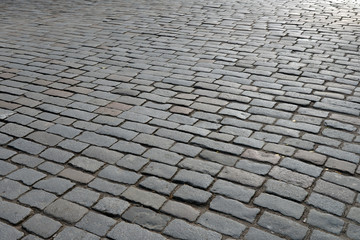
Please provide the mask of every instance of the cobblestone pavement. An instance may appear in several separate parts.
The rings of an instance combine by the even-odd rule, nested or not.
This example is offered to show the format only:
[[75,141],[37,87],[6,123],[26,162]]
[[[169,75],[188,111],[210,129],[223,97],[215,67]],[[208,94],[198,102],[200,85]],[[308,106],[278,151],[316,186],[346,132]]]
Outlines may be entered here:
[[360,239],[360,50],[360,1],[334,0],[185,0],[136,1],[114,0],[89,1],[83,0],[0,0],[0,240],[27,239],[46,239],[66,240],[79,239],[147,240],[156,239],[238,239],[257,240],[308,239],[313,240]]

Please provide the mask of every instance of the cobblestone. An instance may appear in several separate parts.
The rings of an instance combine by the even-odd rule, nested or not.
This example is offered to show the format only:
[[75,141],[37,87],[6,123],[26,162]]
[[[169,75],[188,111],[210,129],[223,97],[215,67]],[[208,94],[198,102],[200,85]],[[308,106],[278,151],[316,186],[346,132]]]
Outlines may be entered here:
[[359,17],[355,1],[330,2],[325,0],[263,1],[213,1],[197,0],[134,1],[114,0],[92,1],[74,0],[42,1],[4,0],[0,5],[0,176],[0,238],[32,240],[45,239],[113,239],[275,239],[359,239],[360,164],[360,104],[358,40]]

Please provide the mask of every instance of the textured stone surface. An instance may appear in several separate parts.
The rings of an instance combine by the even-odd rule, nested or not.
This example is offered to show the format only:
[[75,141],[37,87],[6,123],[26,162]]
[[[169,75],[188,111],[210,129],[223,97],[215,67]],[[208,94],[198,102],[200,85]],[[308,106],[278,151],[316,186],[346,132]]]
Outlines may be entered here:
[[[101,240],[132,239],[309,239],[359,239],[360,169],[360,129],[359,14],[357,1],[298,0],[294,1],[258,0],[225,1],[189,0],[144,1],[107,0],[99,1],[69,0],[46,1],[2,0],[0,4],[0,146],[0,238],[32,240],[47,239],[96,239]],[[60,229],[53,228],[52,220],[61,223]]]

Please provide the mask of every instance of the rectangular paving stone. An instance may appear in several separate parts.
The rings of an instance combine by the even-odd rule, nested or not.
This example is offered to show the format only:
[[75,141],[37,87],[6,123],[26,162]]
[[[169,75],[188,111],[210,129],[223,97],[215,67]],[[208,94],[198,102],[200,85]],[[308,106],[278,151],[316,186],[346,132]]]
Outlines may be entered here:
[[322,213],[318,211],[311,209],[308,215],[306,222],[311,225],[317,227],[318,227],[324,230],[332,233],[339,234],[342,230],[344,225],[344,221],[339,218],[329,214]]
[[135,223],[143,227],[147,228],[151,230],[160,231],[164,229],[167,224],[171,219],[170,217],[163,214],[161,214],[157,213],[152,210],[146,208],[140,207],[130,207],[122,216],[122,218],[132,223]]
[[[4,223],[0,222],[0,232],[3,238],[6,239],[12,239],[17,240],[24,236],[24,233],[18,230],[14,227]],[[23,239],[27,240],[24,238],[23,238]]]
[[80,156],[73,159],[69,162],[70,164],[76,167],[92,173],[96,172],[99,169],[104,165],[104,163],[90,158]]
[[254,204],[263,207],[267,208],[274,211],[279,212],[283,215],[292,217],[296,219],[300,219],[303,214],[305,209],[303,205],[282,198],[277,196],[265,193],[261,193],[259,196],[254,199]]
[[131,142],[119,140],[119,141],[110,147],[110,149],[112,149],[125,153],[127,153],[139,155],[143,154],[146,150],[146,148],[139,144]]
[[238,200],[242,202],[248,203],[254,195],[255,191],[252,189],[236,184],[227,181],[221,180],[217,180],[213,185],[210,190],[211,192],[223,195],[230,198]]
[[55,234],[60,228],[62,225],[61,223],[41,214],[37,214],[33,216],[22,225],[26,230],[44,238],[48,238]]
[[106,135],[118,138],[119,139],[127,140],[129,141],[133,139],[138,133],[134,131],[129,130],[117,127],[106,126],[102,126],[96,130],[96,133],[98,133],[102,135]]
[[8,178],[19,181],[27,185],[32,185],[36,182],[45,177],[46,177],[46,175],[38,171],[28,168],[22,168],[13,172],[9,175],[6,177]]
[[287,168],[313,177],[318,177],[321,173],[323,169],[319,167],[298,161],[294,159],[290,158],[285,158],[280,162],[279,166]]
[[151,177],[153,176],[149,177],[148,177],[141,182],[140,185],[142,187],[147,189],[152,190],[161,194],[168,195],[168,197],[173,190],[174,190],[177,185],[171,182],[166,181],[156,177]]
[[134,141],[141,144],[147,145],[164,149],[169,149],[175,142],[172,140],[147,134],[141,133],[132,140]]
[[0,201],[0,218],[9,222],[13,224],[17,224],[21,221],[25,219],[32,211],[30,208],[27,208],[17,204],[1,200]]
[[257,224],[276,233],[289,237],[290,239],[299,240],[304,239],[308,231],[308,228],[304,226],[289,219],[282,217],[266,212],[264,212],[262,216],[260,218]]
[[173,194],[174,198],[180,199],[187,202],[192,203],[199,204],[203,204],[207,203],[210,198],[211,198],[212,194],[206,191],[196,188],[186,185],[182,185],[181,187],[177,189],[175,193]]
[[85,173],[81,171],[76,170],[71,168],[65,168],[64,170],[60,172],[58,176],[60,176],[74,181],[77,182],[85,184],[88,183],[94,179],[94,176],[90,174]]
[[100,177],[105,178],[109,180],[121,183],[130,184],[135,184],[141,177],[141,175],[131,171],[124,170],[114,166],[108,166],[103,169],[103,171],[102,169],[98,175]]
[[65,163],[71,159],[71,158],[75,155],[71,153],[60,149],[54,148],[49,148],[40,154],[40,157],[45,158],[45,159],[59,163]]
[[143,154],[143,157],[147,158],[147,159],[159,162],[165,163],[171,165],[176,165],[183,157],[180,155],[179,154],[164,150],[163,149],[151,148]]
[[281,167],[277,166],[273,167],[269,174],[272,177],[278,180],[284,181],[284,182],[299,186],[300,187],[305,188],[309,188],[307,187],[311,186],[315,179],[312,177],[298,173],[289,170]]
[[109,147],[114,144],[117,140],[115,138],[102,135],[92,132],[86,132],[88,131],[84,132],[76,138],[78,140],[84,142],[101,147]]
[[[32,168],[36,167],[37,166],[43,162],[44,162],[44,160],[40,158],[25,154],[18,154],[11,159],[12,162],[27,166],[27,167]],[[6,169],[4,165],[4,168],[1,167],[1,160],[0,163],[0,169],[5,169]],[[1,170],[0,171],[0,176],[1,174]]]
[[60,116],[61,115],[69,117],[86,121],[89,121],[97,116],[96,114],[88,112],[75,109],[67,109],[64,111],[60,112]]
[[17,169],[17,166],[13,164],[3,161],[5,160],[0,160],[0,176],[4,176]]
[[315,185],[314,191],[321,193],[328,196],[339,200],[346,203],[352,204],[354,201],[355,196],[355,192],[354,192],[347,188],[334,184],[324,181],[320,179],[316,183],[316,187]]
[[8,199],[13,200],[17,198],[22,194],[28,191],[29,189],[30,188],[16,181],[11,180],[6,178],[5,178],[1,180],[0,181],[0,196],[5,198]]
[[236,157],[231,155],[228,155],[216,152],[205,150],[204,150],[200,153],[200,157],[206,160],[207,160],[229,166],[234,166],[235,164],[235,163],[240,159]]
[[252,208],[245,205],[235,200],[228,199],[220,196],[216,196],[211,202],[210,205],[210,209],[218,211],[251,223],[254,222],[256,217],[260,211],[260,209],[256,208]]
[[168,179],[172,178],[178,169],[175,167],[164,164],[153,162],[152,162],[146,166],[142,171],[142,173],[148,174],[163,178]]
[[78,129],[71,127],[60,124],[56,124],[45,130],[50,133],[57,134],[63,137],[72,139],[73,138],[81,133],[82,131]]
[[34,189],[26,193],[19,198],[19,202],[20,202],[26,205],[37,208],[42,210],[43,209],[56,199],[57,197],[56,195],[46,192],[42,190],[38,190]]
[[164,231],[164,234],[174,238],[181,239],[195,240],[202,239],[215,240],[219,240],[222,238],[221,234],[215,232],[210,230],[206,230],[197,226],[191,225],[182,220],[176,219],[172,221],[171,221]]
[[140,169],[150,161],[142,157],[130,154],[127,154],[118,161],[117,161],[116,165],[120,166],[121,167],[136,171],[140,170]]
[[139,189],[131,186],[126,191],[122,193],[122,196],[129,200],[133,201],[158,210],[163,204],[166,200],[166,198],[160,195],[150,192]]
[[84,206],[89,207],[90,207],[99,199],[100,195],[100,194],[91,190],[79,187],[76,187],[71,191],[64,195],[64,199],[68,200],[72,202],[77,203]]
[[242,224],[230,219],[214,213],[208,211],[203,214],[200,217],[197,221],[200,224],[208,228],[217,232],[219,232],[225,235],[228,235],[235,238],[239,238],[243,231],[245,230],[246,226]]
[[108,214],[112,216],[120,216],[130,205],[128,202],[118,198],[110,197],[105,197],[101,199],[93,208],[103,213]]
[[135,224],[127,223],[123,221],[122,221],[113,228],[107,235],[110,238],[116,240],[126,240],[137,239],[158,240],[165,240],[166,238],[161,235],[147,230]]
[[234,166],[237,168],[250,172],[261,175],[265,175],[269,172],[272,167],[271,165],[259,163],[257,162],[246,160],[241,160]]
[[226,167],[219,173],[218,177],[238,183],[243,184],[248,186],[257,187],[261,186],[265,179],[264,177],[248,172],[244,171],[243,170],[230,167]]
[[221,170],[222,166],[222,165],[215,163],[199,159],[195,158],[186,158],[179,163],[178,164],[179,167],[195,171],[200,172],[214,176]]
[[360,182],[359,178],[351,176],[345,176],[335,172],[326,171],[322,177],[322,179],[323,179],[330,182],[346,187],[357,191],[360,192]]
[[280,156],[276,154],[273,154],[255,150],[251,149],[246,149],[248,150],[245,150],[241,156],[241,157],[259,161],[262,162],[268,162],[274,164],[278,163],[279,159],[280,161]]
[[58,219],[64,220],[65,221],[69,223],[75,223],[79,221],[88,211],[89,210],[77,204],[61,199],[59,199],[54,202],[45,208],[44,212]]
[[175,176],[174,175],[173,181],[178,182],[186,183],[195,187],[197,187],[205,189],[213,182],[213,178],[209,175],[183,169],[179,170]]
[[82,154],[91,158],[94,158],[101,161],[106,163],[113,164],[117,162],[119,160],[125,155],[116,151],[108,150],[110,149],[94,146],[90,146],[90,147],[83,151]]
[[235,155],[240,155],[244,150],[243,148],[232,144],[226,143],[221,142],[212,140],[205,138],[199,137],[195,137],[195,138],[191,140],[191,143],[198,145],[201,147],[207,148],[213,150],[227,153]]
[[265,191],[274,194],[300,202],[303,201],[308,194],[308,192],[302,188],[297,186],[280,181],[275,180],[271,179],[268,179],[265,184]]
[[180,218],[185,219],[192,222],[195,221],[200,214],[200,211],[196,209],[189,205],[182,203],[170,200],[166,202],[161,209],[161,211],[171,215],[177,218]]
[[339,159],[358,164],[360,160],[360,158],[357,154],[344,151],[335,148],[324,146],[318,146],[318,147],[315,151],[320,153],[326,155]]
[[19,137],[23,137],[34,131],[33,129],[23,126],[19,124],[13,123],[8,123],[6,124],[0,128],[0,132],[2,132],[6,134],[8,134],[12,136]]
[[261,230],[251,227],[245,236],[245,239],[248,240],[284,240],[284,239]]
[[324,155],[313,152],[301,150],[297,150],[297,151],[294,156],[294,158],[300,159],[318,165],[323,165],[325,162],[327,158]]
[[313,206],[330,213],[340,216],[342,216],[342,215],[345,210],[345,204],[340,202],[333,199],[317,193],[313,192],[307,200],[306,203]]
[[68,189],[72,188],[75,184],[69,180],[56,177],[50,177],[52,178],[45,179],[38,182],[34,185],[34,187],[40,189],[53,193],[60,195],[67,191]]
[[116,222],[115,220],[109,217],[93,212],[88,212],[75,226],[80,228],[97,235],[100,236],[105,236],[108,231]]
[[46,147],[40,144],[20,138],[17,139],[9,143],[8,145],[14,148],[23,152],[28,153],[35,155],[36,155],[43,151]]

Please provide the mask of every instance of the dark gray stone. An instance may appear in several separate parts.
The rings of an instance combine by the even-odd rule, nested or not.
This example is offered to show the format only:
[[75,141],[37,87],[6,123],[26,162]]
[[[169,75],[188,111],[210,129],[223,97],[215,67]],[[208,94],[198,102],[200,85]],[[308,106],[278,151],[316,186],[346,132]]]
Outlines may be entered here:
[[317,193],[313,192],[310,196],[306,202],[308,204],[316,207],[320,209],[339,216],[343,216],[342,215],[345,210],[345,204],[342,203],[333,199]]
[[339,234],[342,230],[344,226],[344,221],[332,215],[323,213],[317,211],[312,209],[309,213],[306,222],[311,225],[318,227],[332,233]]
[[335,236],[318,230],[314,230],[310,238],[310,240],[341,240],[341,238]]
[[71,153],[66,151],[54,148],[49,148],[40,154],[40,156],[48,160],[53,161],[59,163],[65,163],[69,160],[75,155]]
[[8,199],[13,200],[17,198],[22,194],[29,190],[29,188],[16,181],[15,181],[5,178],[0,181],[0,196],[5,198]]
[[272,166],[270,165],[259,163],[253,161],[245,160],[241,160],[234,166],[237,168],[243,169],[243,170],[257,174],[262,175],[266,175],[270,170]]
[[221,180],[216,180],[216,182],[215,182],[210,190],[211,192],[223,195],[227,197],[235,199],[243,202],[248,203],[254,195],[255,194],[255,190],[236,184],[227,181]]
[[145,165],[149,162],[147,159],[139,156],[128,154],[127,154],[119,160],[116,164],[117,165],[131,170],[138,171]]
[[198,172],[181,169],[175,176],[173,179],[173,181],[177,181],[179,182],[186,183],[193,186],[205,189],[213,182],[213,178],[210,175],[206,174],[198,173]]
[[210,209],[218,211],[235,217],[252,223],[255,219],[257,215],[260,211],[260,209],[256,208],[251,208],[237,201],[229,199],[220,196],[216,196],[211,202],[210,205]]
[[66,194],[65,194],[63,198],[72,202],[74,202],[87,207],[90,207],[99,199],[100,195],[99,193],[83,188],[79,187],[76,187],[71,191]]
[[101,177],[108,179],[112,181],[129,184],[133,184],[137,182],[141,177],[141,175],[131,171],[124,170],[114,166],[108,166],[101,170],[98,176]]
[[129,200],[134,201],[136,202],[155,209],[160,209],[160,208],[166,200],[166,198],[160,195],[150,192],[139,189],[132,186],[122,193],[122,196]]
[[160,210],[175,217],[185,219],[189,221],[195,221],[199,215],[201,213],[198,210],[186,204],[170,200],[166,202]]
[[281,238],[271,234],[255,228],[251,227],[245,236],[245,239],[248,240],[284,240],[284,238]]
[[254,187],[258,187],[261,186],[265,179],[265,178],[255,174],[251,173],[238,169],[230,167],[225,167],[220,173],[217,177],[232,181],[242,184]]
[[44,238],[48,238],[55,234],[58,231],[62,225],[61,223],[50,218],[39,214],[37,214],[33,216],[22,225],[26,230],[40,236]]
[[262,216],[260,218],[257,224],[269,230],[286,236],[290,238],[290,239],[299,240],[303,240],[307,233],[308,229],[308,228],[300,224],[286,218],[282,217],[266,212],[264,212]]
[[26,168],[22,168],[18,170],[13,172],[9,175],[7,177],[14,180],[20,181],[25,184],[27,185],[31,185],[43,178],[47,176],[46,175],[38,171],[32,169]]
[[55,236],[54,240],[70,240],[68,239],[79,240],[83,239],[90,240],[100,240],[100,237],[94,235],[90,233],[84,231],[80,229],[73,227],[65,227],[62,231]]
[[145,152],[146,153],[142,156],[150,160],[152,160],[164,163],[171,165],[176,165],[183,157],[180,155],[175,153],[160,149],[154,148],[152,148]]
[[161,214],[159,214],[149,209],[144,208],[140,207],[130,207],[122,216],[122,218],[132,223],[135,223],[151,230],[160,231],[165,228],[165,227],[170,220],[171,218],[165,215]]
[[167,179],[173,178],[172,177],[176,173],[177,169],[178,168],[164,164],[153,162],[152,162],[146,166],[142,172],[143,173],[152,175]]
[[74,223],[80,220],[88,211],[89,210],[77,204],[61,199],[59,199],[54,202],[45,208],[45,213],[50,215],[54,217],[65,221],[69,223]]
[[147,178],[143,180],[140,184],[140,186],[154,191],[162,194],[169,195],[170,195],[177,185],[173,183],[160,179],[156,177],[147,177]]
[[104,180],[100,178],[95,178],[93,181],[88,184],[88,186],[98,191],[108,193],[113,195],[118,196],[124,191],[125,191],[126,187],[123,185],[114,183]]
[[208,211],[203,214],[200,217],[196,222],[208,228],[226,235],[228,235],[235,238],[239,238],[242,232],[245,230],[246,226],[242,224],[228,218],[226,218],[220,215],[210,212],[208,212]]
[[255,198],[254,203],[256,205],[267,208],[271,210],[279,212],[283,215],[289,216],[298,219],[300,219],[305,210],[304,206],[303,206],[299,204],[276,196],[265,193],[261,193],[258,197]]
[[25,219],[32,211],[30,208],[27,208],[17,204],[5,201],[0,200],[0,218],[5,220],[13,224],[16,224]]
[[191,225],[182,220],[176,219],[172,221],[171,221],[164,231],[164,234],[172,237],[177,239],[188,240],[208,239],[209,240],[219,240],[223,237],[221,235],[215,232]]
[[124,156],[123,154],[116,151],[113,151],[106,148],[103,148],[95,146],[92,146],[83,151],[82,154],[91,158],[94,158],[103,162],[109,163],[112,164],[116,163],[119,160]]
[[0,237],[1,235],[3,239],[10,240],[17,240],[21,238],[21,237],[25,234],[16,229],[16,228],[4,223],[0,222]]
[[42,210],[43,209],[46,207],[56,199],[57,199],[57,196],[53,194],[46,192],[42,190],[31,190],[19,198],[19,202]]
[[121,222],[115,226],[115,227],[106,235],[112,239],[117,240],[130,240],[137,239],[156,240],[163,240],[167,239],[159,234],[151,232],[137,225],[124,222]]
[[52,177],[38,182],[34,185],[34,187],[40,189],[60,195],[67,191],[68,189],[72,188],[75,184],[72,182],[68,180],[56,177]]
[[177,189],[175,193],[173,194],[174,198],[177,198],[183,200],[187,202],[198,204],[205,204],[210,198],[212,196],[211,193],[195,188],[192,187],[187,185],[184,185]]
[[99,236],[105,236],[108,231],[116,222],[115,220],[109,217],[93,212],[88,212],[75,226],[95,234]]

